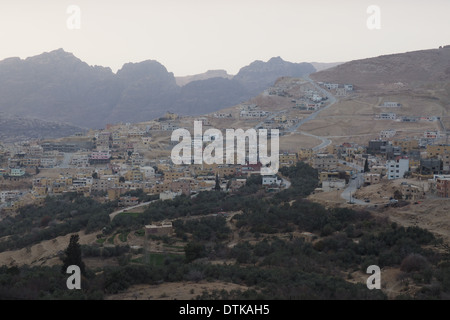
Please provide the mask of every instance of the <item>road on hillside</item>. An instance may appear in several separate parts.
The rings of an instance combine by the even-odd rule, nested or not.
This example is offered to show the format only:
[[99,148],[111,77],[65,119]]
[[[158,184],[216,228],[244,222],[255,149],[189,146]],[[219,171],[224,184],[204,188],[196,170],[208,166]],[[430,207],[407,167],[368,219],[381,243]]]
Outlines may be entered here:
[[363,185],[364,179],[363,171],[363,167],[357,165],[353,163],[349,163],[342,160],[338,160],[340,164],[344,164],[351,167],[355,169],[355,173],[353,173],[352,179],[350,179],[349,183],[342,193],[341,194],[341,198],[342,198],[348,202],[353,202],[354,204],[367,206],[371,204],[358,199],[355,199],[353,196],[357,189]]
[[302,134],[308,136],[313,137],[317,139],[319,139],[323,142],[321,144],[312,148],[313,151],[318,151],[326,147],[331,144],[332,141],[329,139],[324,137],[318,136],[302,131],[297,133]]
[[109,215],[110,217],[110,221],[112,221],[114,217],[121,213],[134,209],[144,206],[148,205],[159,200],[158,198],[158,200],[154,200],[147,202],[141,203],[137,205],[129,207],[126,207],[122,209],[113,212]]
[[289,189],[291,186],[291,182],[285,178],[283,176],[282,178],[282,183],[284,184],[285,188],[285,189]]
[[[111,222],[114,218],[114,217],[121,213],[125,212],[144,206],[146,206],[154,202],[159,201],[159,198],[158,200],[154,200],[147,202],[141,203],[137,205],[129,207],[124,208],[113,212],[108,216],[110,216],[110,220]],[[283,177],[281,177],[283,183],[285,187],[285,189],[287,189],[291,187],[291,182],[287,179]],[[195,194],[190,197],[194,197],[199,194]]]
[[354,175],[356,176],[356,178],[350,180],[348,185],[347,186],[341,194],[341,198],[342,198],[348,202],[350,201],[351,202],[358,205],[369,205],[369,203],[367,203],[361,200],[357,199],[356,200],[353,196],[356,191],[362,184],[363,179],[363,175],[362,173],[358,173]]
[[328,99],[328,104],[324,107],[316,111],[307,117],[301,120],[295,125],[291,127],[286,131],[292,134],[301,134],[315,138],[321,140],[321,144],[318,145],[312,148],[314,152],[325,148],[330,145],[332,141],[330,139],[302,131],[297,131],[302,125],[310,121],[315,119],[321,112],[329,108],[338,101],[330,92],[329,92],[322,88],[318,85],[311,79],[310,79],[309,75],[302,77],[313,85],[316,89],[324,94]]
[[[307,75],[302,78],[312,84],[317,90],[323,93],[328,99],[328,104],[324,107],[316,111],[305,118],[300,120],[297,124],[287,129],[285,132],[291,134],[301,134],[309,136],[318,139],[322,141],[319,145],[313,148],[314,151],[318,151],[326,147],[331,144],[331,140],[325,137],[318,136],[302,131],[301,132],[297,131],[300,126],[310,121],[315,119],[321,112],[331,107],[337,100],[332,94],[319,86]],[[282,113],[287,112],[287,109],[285,109],[272,114],[253,127],[256,129],[262,126],[265,121],[270,120]]]
[[315,119],[321,112],[329,108],[338,101],[337,100],[330,92],[329,92],[322,88],[318,85],[311,79],[310,79],[309,75],[307,75],[303,77],[303,78],[312,84],[316,89],[317,90],[323,93],[328,99],[328,104],[324,107],[316,111],[307,117],[301,120],[295,125],[291,127],[286,131],[288,132],[296,132],[300,126],[310,121]]

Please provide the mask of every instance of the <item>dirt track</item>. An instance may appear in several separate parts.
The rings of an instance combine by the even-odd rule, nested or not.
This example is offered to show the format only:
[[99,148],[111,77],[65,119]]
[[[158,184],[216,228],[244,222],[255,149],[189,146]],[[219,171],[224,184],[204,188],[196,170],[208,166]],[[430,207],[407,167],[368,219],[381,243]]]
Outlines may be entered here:
[[[5,265],[9,266],[18,265],[52,265],[56,263],[61,263],[58,257],[58,252],[63,251],[67,248],[72,234],[58,237],[54,239],[45,241],[27,248],[14,251],[6,251],[0,253],[0,265]],[[96,240],[96,233],[85,235],[83,231],[79,233],[80,239],[79,244],[87,244]]]
[[222,291],[223,290],[229,291],[234,290],[239,290],[244,291],[248,289],[247,287],[231,283],[219,282],[210,282],[202,281],[200,282],[181,282],[165,283],[158,285],[134,285],[124,292],[122,293],[111,295],[105,297],[106,300],[186,300],[194,299],[204,291],[210,292],[214,290]]

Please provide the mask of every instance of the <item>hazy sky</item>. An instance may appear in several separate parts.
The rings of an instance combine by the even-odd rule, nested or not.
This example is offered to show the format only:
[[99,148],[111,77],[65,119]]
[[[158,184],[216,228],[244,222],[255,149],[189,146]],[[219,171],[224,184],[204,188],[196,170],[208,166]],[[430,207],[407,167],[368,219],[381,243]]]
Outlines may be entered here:
[[[274,56],[280,56],[285,60],[296,62],[328,62],[345,61],[393,53],[433,48],[450,43],[450,0],[316,0],[312,1],[292,0],[87,0],[0,0],[0,59],[16,56],[23,58],[60,48],[73,53],[79,58],[91,65],[109,66],[115,71],[127,62],[137,62],[149,59],[157,60],[177,76],[200,73],[210,69],[224,69],[234,75],[239,69],[255,60],[267,60]],[[380,29],[368,30],[367,21],[371,14],[366,11],[371,4],[380,7]],[[76,26],[74,11],[67,13],[69,5],[76,5],[80,10],[80,29],[69,29],[67,25]]]

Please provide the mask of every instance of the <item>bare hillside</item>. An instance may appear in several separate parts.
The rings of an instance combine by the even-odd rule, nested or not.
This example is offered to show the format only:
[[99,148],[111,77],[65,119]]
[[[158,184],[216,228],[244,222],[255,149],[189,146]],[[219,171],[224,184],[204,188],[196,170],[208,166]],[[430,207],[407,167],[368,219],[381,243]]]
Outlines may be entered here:
[[317,81],[343,83],[349,83],[354,84],[356,88],[365,89],[378,89],[397,84],[406,88],[414,88],[428,83],[443,82],[450,81],[450,45],[443,48],[417,51],[398,54],[385,55],[377,57],[351,61],[323,71],[312,74],[311,78]]

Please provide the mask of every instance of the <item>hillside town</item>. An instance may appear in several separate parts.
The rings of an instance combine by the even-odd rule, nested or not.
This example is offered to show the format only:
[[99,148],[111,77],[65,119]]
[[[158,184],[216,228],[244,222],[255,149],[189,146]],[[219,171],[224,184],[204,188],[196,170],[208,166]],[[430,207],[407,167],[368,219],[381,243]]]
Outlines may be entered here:
[[[120,206],[133,206],[138,204],[139,198],[124,195],[134,190],[142,190],[145,194],[155,196],[162,200],[171,199],[181,194],[192,196],[200,192],[217,188],[218,183],[222,191],[234,191],[244,185],[249,176],[260,173],[262,163],[229,164],[173,165],[169,152],[175,144],[167,139],[167,132],[186,126],[192,118],[186,119],[168,111],[164,117],[146,123],[109,125],[103,130],[92,130],[62,139],[49,141],[29,141],[0,146],[0,208],[2,217],[12,215],[21,207],[30,204],[39,205],[48,196],[74,192],[106,201],[118,200]],[[426,131],[422,137],[399,139],[395,137],[395,130],[386,130],[380,133],[379,139],[369,141],[366,146],[348,142],[338,145],[331,144],[320,150],[309,148],[299,148],[295,153],[290,150],[280,150],[279,159],[280,167],[293,166],[299,161],[304,161],[317,170],[320,181],[315,193],[342,192],[348,188],[359,189],[397,179],[408,179],[399,188],[399,192],[386,199],[381,199],[383,204],[404,199],[417,201],[428,196],[448,198],[450,187],[450,144],[443,144],[440,133]],[[257,105],[243,105],[239,117],[265,120],[264,124],[288,122],[285,116],[260,110]],[[275,193],[289,186],[288,181],[278,175],[264,177],[261,184]],[[216,114],[195,119],[207,127],[214,118],[232,116]],[[321,100],[318,92],[307,91],[306,95],[313,100]],[[364,203],[370,203],[371,199],[367,196]],[[348,203],[354,204],[351,195]],[[324,84],[336,90],[332,84]],[[204,140],[203,148],[208,144]],[[399,103],[391,103],[397,107]],[[347,86],[345,90],[353,89]]]
[[450,1],[408,2],[407,6],[383,0],[378,3],[290,1],[233,1],[136,1],[131,5],[122,1],[6,1],[0,12],[3,29],[0,63],[0,300],[146,300],[146,313],[161,314],[171,319],[191,317],[256,316],[280,319],[299,312],[299,300],[450,300],[450,46],[448,40]]

